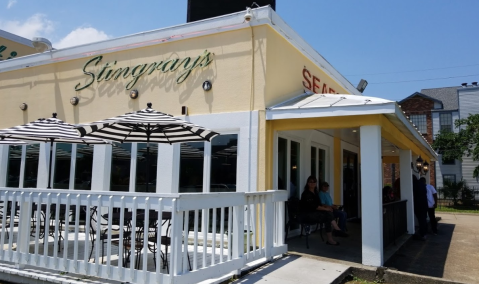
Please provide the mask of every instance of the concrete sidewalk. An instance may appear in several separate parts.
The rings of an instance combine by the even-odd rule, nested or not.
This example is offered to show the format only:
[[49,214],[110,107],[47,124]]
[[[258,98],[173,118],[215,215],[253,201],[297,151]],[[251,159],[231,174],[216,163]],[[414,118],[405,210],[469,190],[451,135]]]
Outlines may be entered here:
[[442,218],[438,225],[438,235],[428,235],[426,241],[409,240],[405,245],[398,250],[396,254],[387,261],[384,266],[397,269],[400,271],[421,275],[437,277],[454,281],[466,283],[479,283],[479,214],[441,213],[435,215]]
[[243,284],[256,283],[294,284],[325,283],[323,284],[334,283],[338,279],[343,279],[346,273],[348,273],[349,266],[341,264],[317,260],[311,258],[303,257],[296,255],[289,255],[274,262],[265,265],[253,271],[232,283],[239,283]]

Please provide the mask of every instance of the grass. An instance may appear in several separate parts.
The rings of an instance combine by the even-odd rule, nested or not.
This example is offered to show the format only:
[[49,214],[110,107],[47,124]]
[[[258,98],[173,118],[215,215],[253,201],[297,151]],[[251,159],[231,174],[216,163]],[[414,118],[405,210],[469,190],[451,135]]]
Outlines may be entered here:
[[342,282],[342,284],[376,284],[381,283],[386,284],[386,283],[374,281],[373,282],[356,277],[352,277],[350,276],[346,278],[346,282]]
[[436,212],[445,212],[458,213],[462,213],[479,214],[479,208],[459,206],[441,206],[436,208]]

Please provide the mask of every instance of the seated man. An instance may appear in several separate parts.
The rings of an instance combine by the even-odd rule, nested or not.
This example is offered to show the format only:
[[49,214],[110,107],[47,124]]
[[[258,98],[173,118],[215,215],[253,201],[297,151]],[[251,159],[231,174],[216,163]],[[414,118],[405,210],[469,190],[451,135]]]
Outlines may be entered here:
[[321,184],[321,188],[319,192],[319,195],[322,205],[332,209],[333,211],[333,215],[335,218],[339,218],[339,227],[343,233],[347,231],[346,225],[347,215],[345,211],[341,210],[339,206],[333,204],[332,201],[331,197],[329,193],[329,185],[326,181]]

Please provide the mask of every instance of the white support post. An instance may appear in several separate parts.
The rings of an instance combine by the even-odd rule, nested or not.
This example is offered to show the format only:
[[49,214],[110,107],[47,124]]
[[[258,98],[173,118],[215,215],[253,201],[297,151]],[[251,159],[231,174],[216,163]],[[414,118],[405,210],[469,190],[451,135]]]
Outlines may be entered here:
[[407,230],[409,234],[414,234],[415,230],[414,203],[413,197],[412,176],[414,174],[411,168],[412,157],[411,156],[411,150],[403,150],[399,149],[400,167],[400,182],[401,200],[407,200],[406,206],[407,216]]
[[[48,143],[41,143],[39,144],[40,148],[39,158],[38,162],[38,166],[37,183],[36,187],[39,188],[47,188],[48,186],[49,159],[50,149],[51,147],[50,142],[46,142]],[[54,169],[52,166],[52,171],[53,173]],[[53,161],[53,156],[52,159]]]
[[[233,206],[233,236],[232,253],[233,259],[243,258],[244,252],[244,210],[243,206]],[[235,274],[241,274],[241,270],[237,270]],[[256,216],[253,217],[256,218]]]
[[27,145],[22,145],[22,150],[20,166],[19,183],[19,188],[24,188],[25,175],[26,161],[26,157]]
[[92,170],[92,174],[91,191],[110,191],[111,170],[112,156],[112,145],[94,145],[93,166]]
[[7,183],[8,162],[9,160],[9,145],[0,145],[0,187],[6,187]]
[[[29,248],[29,242],[30,232],[27,231],[30,220],[30,217],[28,213],[31,205],[26,201],[27,197],[25,193],[21,193],[19,202],[20,206],[20,210],[19,227],[19,234],[17,242],[17,251],[21,254],[28,254]],[[14,266],[18,269],[24,269],[25,265],[21,263],[22,261],[22,255],[20,255]]]
[[381,153],[381,127],[378,125],[372,125],[368,126],[360,126],[361,180],[361,191],[362,195],[361,199],[362,225],[362,264],[366,265],[379,266],[383,266],[383,218],[382,195],[382,181],[381,170],[382,166]]
[[[266,196],[265,205],[265,212],[264,217],[265,223],[265,257],[269,262],[272,258],[272,254],[274,235],[274,228],[273,224],[274,220],[274,211],[273,194],[269,194]],[[260,216],[260,218],[263,218],[263,216]]]
[[204,173],[210,173],[211,165],[211,159],[212,151],[211,146],[212,148],[211,142],[205,142],[204,144],[203,175],[203,185],[202,192],[205,193],[209,193],[211,188],[211,184],[210,179],[211,181],[211,175],[209,174],[204,175],[206,174]]
[[74,190],[75,185],[76,171],[76,163],[78,144],[70,144],[72,145],[71,154],[70,168],[69,183],[69,190]]
[[138,147],[138,143],[132,143],[131,146],[131,150],[130,169],[129,188],[129,192],[135,192],[136,186],[137,166]]
[[179,176],[180,148],[180,144],[178,143],[172,145],[159,143],[158,147],[157,178],[156,193],[179,193]]

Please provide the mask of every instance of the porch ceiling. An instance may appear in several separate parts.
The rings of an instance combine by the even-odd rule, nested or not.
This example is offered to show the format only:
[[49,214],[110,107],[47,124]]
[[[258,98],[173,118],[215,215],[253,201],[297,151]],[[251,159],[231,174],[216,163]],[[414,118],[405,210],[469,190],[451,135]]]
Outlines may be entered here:
[[[327,134],[327,135],[341,139],[341,140],[353,145],[359,147],[360,141],[360,130],[357,128],[345,128],[341,129],[317,129],[317,131]],[[384,138],[381,138],[381,148],[382,156],[399,156],[398,147],[391,142]]]
[[[437,155],[430,145],[418,131],[412,123],[404,114],[396,102],[374,97],[333,94],[321,94],[306,93],[266,109],[266,120],[275,121],[273,130],[287,130],[316,129],[355,145],[359,145],[359,127],[365,125],[381,125],[383,130],[382,149],[383,156],[398,156],[396,149],[411,149],[416,154],[421,155],[431,161],[437,160]],[[302,123],[280,123],[292,119],[300,119]]]

